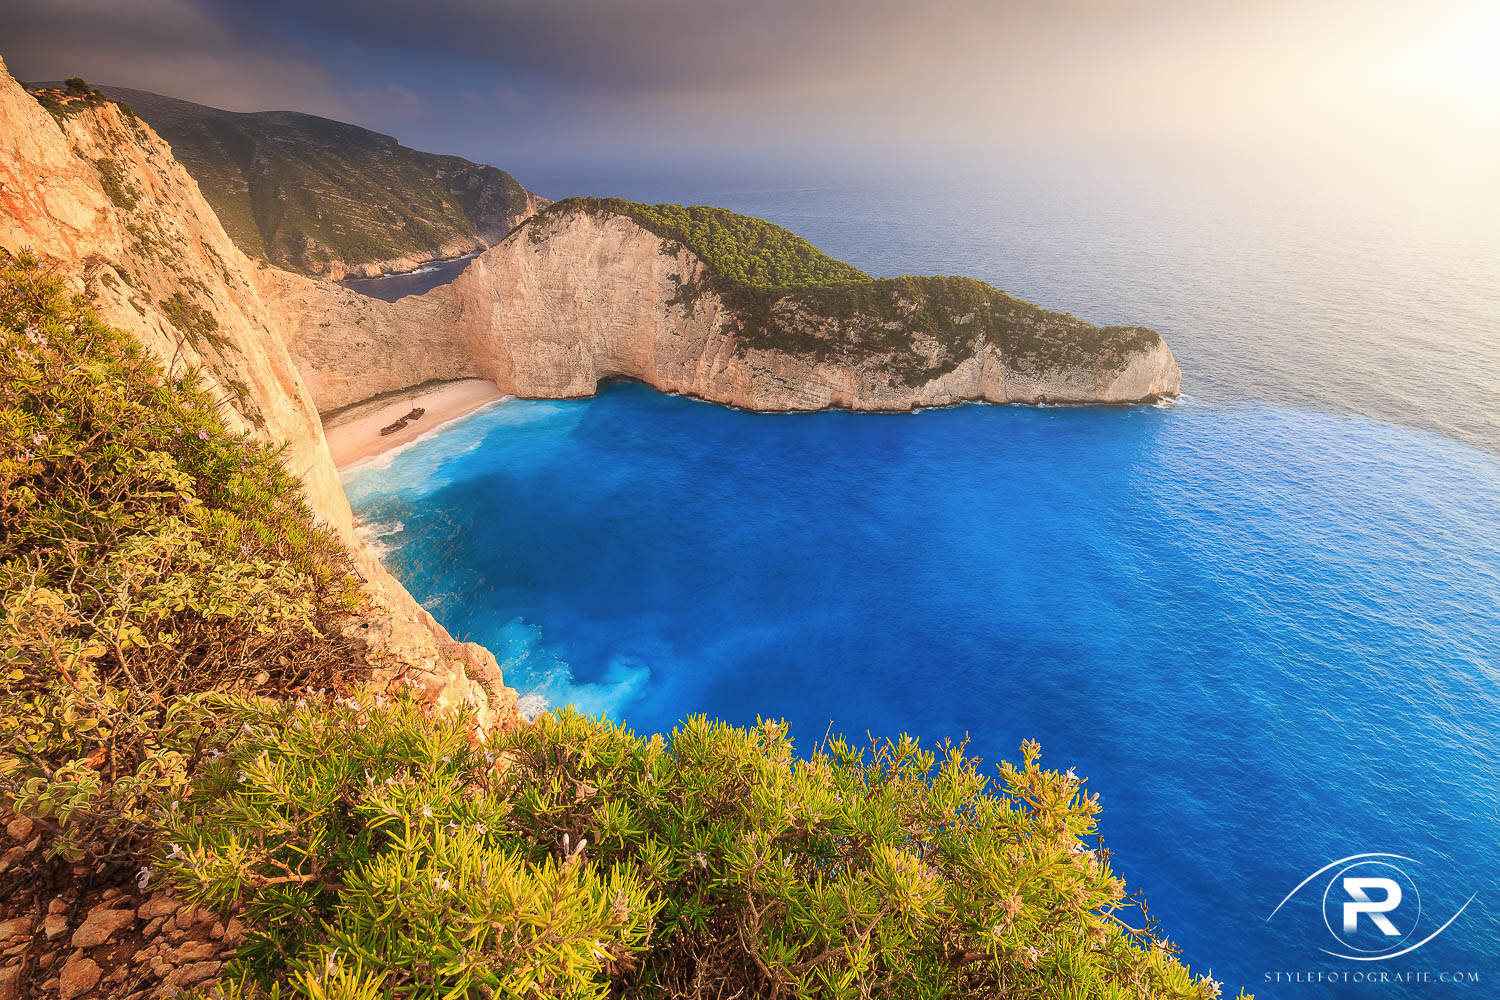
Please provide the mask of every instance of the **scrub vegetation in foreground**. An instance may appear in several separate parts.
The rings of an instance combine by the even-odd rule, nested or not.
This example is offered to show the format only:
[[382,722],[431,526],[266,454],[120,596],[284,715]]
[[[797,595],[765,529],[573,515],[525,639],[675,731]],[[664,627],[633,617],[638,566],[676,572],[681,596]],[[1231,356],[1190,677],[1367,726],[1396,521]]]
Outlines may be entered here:
[[3,574],[0,808],[33,819],[43,845],[0,876],[0,897],[13,907],[54,893],[60,881],[120,885],[144,875],[246,926],[235,960],[198,995],[232,997],[823,997],[1212,998],[1219,985],[1186,969],[1115,875],[1095,837],[1098,801],[1072,773],[1043,769],[1036,744],[1023,745],[1019,764],[987,767],[954,744],[925,749],[908,737],[859,748],[832,738],[798,755],[783,723],[741,728],[694,718],[664,739],[566,710],[483,736],[463,714],[439,714],[409,691],[366,691],[336,632],[361,602],[336,541],[317,526],[273,452],[229,432],[189,373],[169,374],[29,258],[0,258],[0,570]]

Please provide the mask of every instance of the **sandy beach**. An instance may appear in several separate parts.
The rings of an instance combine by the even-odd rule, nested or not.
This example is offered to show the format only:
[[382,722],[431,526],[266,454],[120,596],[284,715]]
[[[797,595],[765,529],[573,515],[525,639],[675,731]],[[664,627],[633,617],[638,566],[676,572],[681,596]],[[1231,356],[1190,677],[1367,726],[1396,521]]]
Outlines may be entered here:
[[[335,465],[342,470],[354,464],[411,441],[444,423],[464,415],[489,402],[503,398],[502,394],[494,384],[484,379],[463,379],[414,387],[351,406],[324,420],[324,431]],[[418,406],[427,412],[401,430],[385,436],[380,435],[381,428],[394,422]]]

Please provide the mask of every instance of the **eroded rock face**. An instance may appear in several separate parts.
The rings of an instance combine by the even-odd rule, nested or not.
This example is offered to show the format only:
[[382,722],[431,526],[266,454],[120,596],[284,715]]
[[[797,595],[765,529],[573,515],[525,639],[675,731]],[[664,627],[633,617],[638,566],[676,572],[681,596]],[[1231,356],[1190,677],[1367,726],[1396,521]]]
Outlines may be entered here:
[[[1170,350],[1156,334],[1140,330],[1142,345],[1123,357],[1091,356],[1053,365],[1009,355],[1003,344],[978,338],[968,354],[933,376],[909,381],[895,369],[943,352],[941,346],[910,342],[900,356],[847,349],[881,321],[857,314],[834,320],[801,312],[792,298],[776,304],[775,321],[794,338],[830,349],[802,352],[758,345],[741,333],[743,317],[710,288],[704,263],[682,246],[668,243],[622,216],[579,211],[542,216],[478,257],[455,281],[424,294],[385,304],[318,280],[270,270],[259,274],[262,296],[279,304],[290,337],[289,344],[316,403],[324,412],[432,379],[487,378],[507,393],[535,399],[587,396],[612,375],[638,379],[662,390],[755,410],[902,410],[964,402],[1139,402],[1178,394],[1181,374]],[[1039,323],[1078,324],[1075,319],[1037,312]]]
[[482,724],[500,724],[515,719],[515,693],[502,685],[493,656],[455,641],[390,576],[354,533],[354,520],[326,444],[314,399],[287,349],[278,302],[262,297],[258,272],[270,269],[248,259],[230,240],[194,182],[151,128],[110,102],[81,102],[54,119],[0,65],[0,246],[15,253],[28,247],[94,301],[103,320],[132,334],[169,366],[199,365],[230,426],[286,448],[285,463],[302,481],[311,508],[342,536],[366,582],[377,639],[363,644],[376,681],[400,674],[437,693],[444,704],[471,704]]

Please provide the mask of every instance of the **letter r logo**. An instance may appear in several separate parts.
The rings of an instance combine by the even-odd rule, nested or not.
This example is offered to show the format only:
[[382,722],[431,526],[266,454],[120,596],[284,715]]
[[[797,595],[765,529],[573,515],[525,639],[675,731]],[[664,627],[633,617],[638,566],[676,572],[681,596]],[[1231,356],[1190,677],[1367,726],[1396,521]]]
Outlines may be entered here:
[[[1360,914],[1368,914],[1372,922],[1387,936],[1399,936],[1398,930],[1385,914],[1398,906],[1402,898],[1402,888],[1398,882],[1390,878],[1374,877],[1361,878],[1347,877],[1342,879],[1343,887],[1354,902],[1344,902],[1343,907],[1343,930],[1347,933],[1356,933]],[[1385,893],[1384,898],[1377,901],[1371,901],[1366,890],[1379,889]]]

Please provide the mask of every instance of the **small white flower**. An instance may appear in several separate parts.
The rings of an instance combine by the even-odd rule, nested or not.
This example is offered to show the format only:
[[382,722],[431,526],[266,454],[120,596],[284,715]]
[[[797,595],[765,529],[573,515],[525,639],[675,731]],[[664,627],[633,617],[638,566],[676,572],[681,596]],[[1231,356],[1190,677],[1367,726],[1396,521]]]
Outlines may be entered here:
[[487,834],[488,828],[486,824],[482,822],[478,822],[474,825],[474,829],[478,834],[483,835]]
[[695,853],[694,858],[699,867],[707,869],[708,861],[705,854],[701,851]]
[[422,818],[427,819],[433,818],[434,812],[430,805],[424,805],[421,810],[421,814]]
[[450,891],[452,886],[450,881],[440,876],[434,876],[434,887],[440,891]]
[[151,869],[147,866],[143,866],[138,873],[136,881],[139,890],[145,890],[150,882],[152,877]]
[[169,843],[170,850],[167,856],[170,859],[182,856],[183,852],[179,844],[175,843]]

